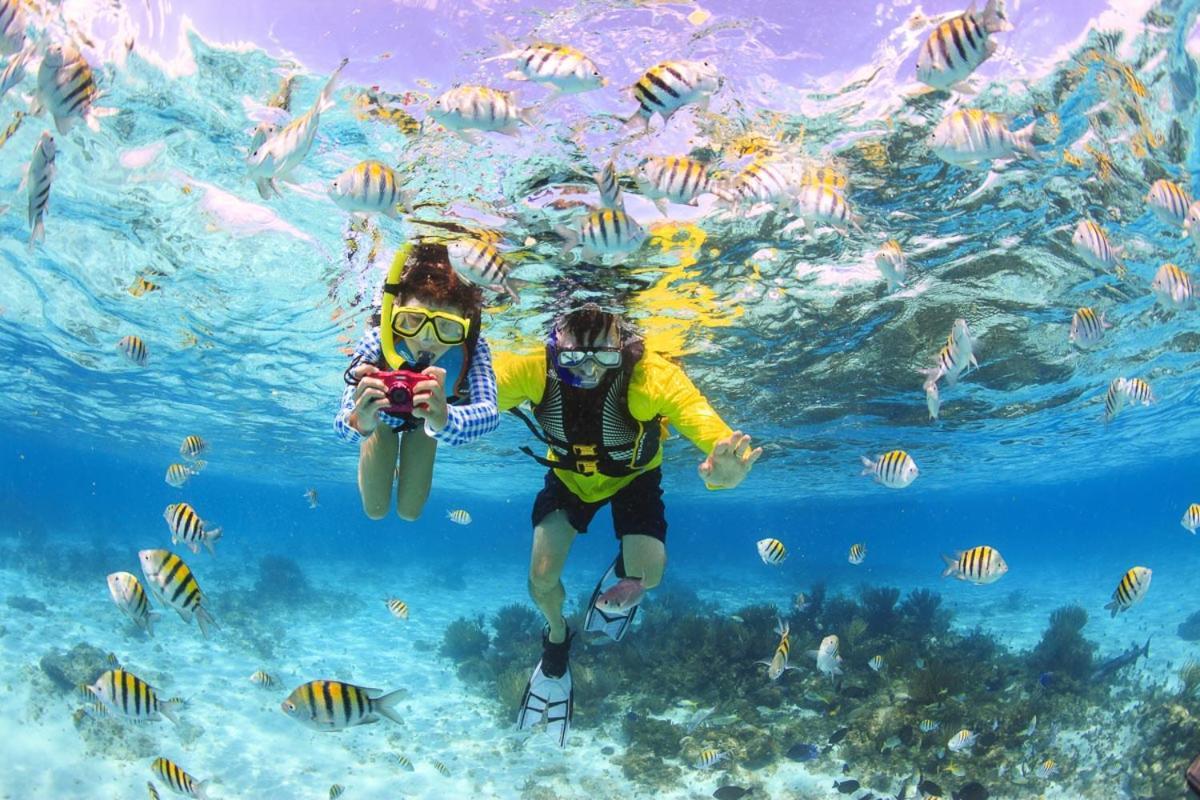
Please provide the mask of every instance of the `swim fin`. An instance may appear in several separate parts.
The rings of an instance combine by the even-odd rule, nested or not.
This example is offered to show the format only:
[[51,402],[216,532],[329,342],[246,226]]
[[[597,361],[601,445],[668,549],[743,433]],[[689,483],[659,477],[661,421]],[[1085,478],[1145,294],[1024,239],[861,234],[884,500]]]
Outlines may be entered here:
[[542,662],[539,661],[525,689],[518,714],[517,725],[519,730],[530,729],[544,722],[549,733],[557,736],[559,747],[565,746],[565,741],[573,715],[573,688],[569,666],[561,677],[551,678],[542,673]]
[[619,581],[621,576],[617,576],[617,567],[623,555],[619,553],[607,571],[597,584],[591,598],[585,617],[585,630],[591,632],[602,632],[616,641],[621,640],[634,620],[641,605],[635,605],[623,612],[617,613],[603,611],[596,607],[597,601],[604,592]]

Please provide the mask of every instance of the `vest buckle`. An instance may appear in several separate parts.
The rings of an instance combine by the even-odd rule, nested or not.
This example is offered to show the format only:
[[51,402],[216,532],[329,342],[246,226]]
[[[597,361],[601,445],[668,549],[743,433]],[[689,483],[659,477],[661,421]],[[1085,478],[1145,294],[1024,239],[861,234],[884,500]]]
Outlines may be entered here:
[[598,449],[596,445],[592,444],[572,444],[571,449],[575,459],[576,470],[581,474],[585,476],[589,476],[597,474],[598,470]]

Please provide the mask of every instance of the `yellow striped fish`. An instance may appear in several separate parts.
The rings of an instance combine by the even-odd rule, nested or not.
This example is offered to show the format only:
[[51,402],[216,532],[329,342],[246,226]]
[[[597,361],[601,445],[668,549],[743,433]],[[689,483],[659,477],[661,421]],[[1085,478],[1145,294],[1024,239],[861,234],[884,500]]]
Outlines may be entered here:
[[77,48],[71,45],[54,44],[47,47],[38,71],[35,103],[33,113],[39,113],[44,109],[50,112],[60,135],[66,135],[78,120],[83,120],[92,131],[99,131],[99,117],[111,113],[108,109],[94,108],[94,101],[100,96],[92,70]]
[[918,53],[917,66],[917,79],[935,89],[946,90],[957,88],[986,60],[995,52],[997,46],[990,34],[1008,29],[999,0],[989,0],[981,16],[972,7],[964,13],[938,25],[929,36]]
[[883,657],[880,655],[874,655],[868,662],[869,668],[878,673],[884,668],[885,664]]
[[274,688],[278,682],[276,678],[265,671],[260,669],[254,672],[249,679],[257,685],[263,688]]
[[1165,179],[1159,179],[1153,183],[1145,199],[1150,209],[1162,223],[1172,226],[1179,226],[1184,224],[1188,210],[1192,202],[1189,192],[1181,184]]
[[143,340],[139,337],[135,335],[127,335],[120,340],[117,345],[119,351],[130,361],[139,366],[145,366],[147,362],[148,354],[147,348]]
[[129,294],[134,297],[141,297],[149,293],[160,291],[160,286],[149,281],[144,277],[139,274],[127,289]]
[[199,474],[206,463],[202,460],[190,465],[178,463],[173,463],[168,466],[165,475],[165,482],[170,485],[176,488],[182,488],[192,476]]
[[653,114],[657,113],[662,117],[665,124],[678,109],[690,104],[703,104],[706,108],[710,96],[720,88],[722,80],[715,66],[707,61],[676,60],[663,62],[648,69],[630,89],[640,108],[626,121],[641,120],[647,130]]
[[1189,308],[1192,304],[1193,298],[1193,286],[1190,276],[1176,265],[1171,263],[1167,263],[1162,265],[1156,273],[1151,285],[1151,289],[1158,303],[1169,309],[1180,310]]
[[182,441],[179,452],[181,456],[192,459],[196,458],[208,450],[208,446],[207,442],[197,435],[189,435]]
[[849,185],[849,179],[846,174],[833,167],[826,165],[815,166],[810,163],[801,169],[799,186],[821,186],[837,192],[845,197],[848,193]]
[[440,124],[448,130],[473,143],[472,139],[466,135],[467,131],[476,130],[514,135],[521,124],[530,125],[535,121],[532,109],[519,109],[513,94],[480,85],[465,85],[450,89],[437,98],[428,110],[428,118]]
[[314,680],[297,687],[281,705],[283,712],[303,725],[322,731],[341,730],[352,726],[377,722],[381,716],[402,724],[402,719],[393,707],[404,694],[404,689],[381,695],[382,690],[358,686],[334,680]]
[[892,238],[884,243],[876,253],[874,260],[877,267],[887,283],[887,292],[892,292],[899,288],[904,287],[907,274],[907,264],[905,255],[899,242]]
[[943,554],[942,558],[947,563],[942,577],[953,577],[979,585],[994,583],[1008,571],[1008,565],[998,551],[989,546],[981,545],[957,553],[952,557]]
[[5,55],[16,53],[23,48],[26,38],[26,27],[27,23],[22,6],[21,0],[0,0],[0,54]]
[[727,759],[730,754],[726,751],[719,751],[713,748],[707,748],[700,752],[694,765],[698,769],[708,769]]
[[865,456],[861,457],[863,469],[861,474],[865,476],[870,475],[879,483],[887,488],[900,489],[909,486],[918,476],[919,470],[915,462],[909,454],[902,450],[893,450],[880,455],[873,461]]
[[254,181],[261,197],[265,200],[273,193],[278,195],[277,181],[285,179],[300,165],[310,150],[317,132],[321,114],[333,107],[333,94],[341,71],[348,62],[344,58],[331,75],[312,107],[303,115],[294,119],[283,128],[276,131],[265,131],[261,140],[253,143],[246,163],[251,177]]
[[1150,586],[1152,575],[1151,569],[1140,566],[1133,566],[1122,577],[1113,593],[1111,602],[1105,605],[1105,609],[1110,610],[1110,614],[1113,618],[1119,613],[1129,609],[1143,600]]
[[164,518],[172,534],[172,545],[181,542],[187,545],[193,554],[198,554],[201,543],[213,555],[215,555],[215,542],[222,537],[221,527],[209,529],[190,504],[186,503],[169,504],[164,511]]
[[569,46],[544,42],[537,42],[522,48],[511,49],[499,55],[483,59],[480,63],[515,59],[518,63],[517,68],[504,76],[509,80],[530,81],[547,84],[561,92],[569,94],[590,91],[604,87],[609,82],[600,73],[595,63],[581,51]]
[[1079,347],[1084,349],[1092,347],[1100,343],[1104,337],[1104,332],[1113,326],[1105,318],[1104,312],[1097,314],[1091,307],[1081,307],[1076,310],[1072,318],[1069,336],[1069,341]]
[[757,550],[764,564],[771,565],[777,565],[783,562],[787,556],[787,550],[784,544],[779,540],[775,538],[764,538],[756,543]]
[[160,796],[157,789],[155,785],[152,781],[148,781],[147,784],[148,797],[152,800],[160,800]]
[[203,595],[197,582],[190,569],[177,555],[161,549],[147,549],[139,552],[139,558],[144,575],[151,590],[162,603],[175,609],[184,620],[190,622],[194,616],[203,634],[207,639],[210,625],[215,626],[215,622],[203,606]]
[[389,610],[397,619],[408,620],[409,614],[409,607],[405,602],[399,599],[389,598],[385,602]]
[[48,131],[43,131],[34,148],[24,181],[28,192],[28,222],[31,232],[29,241],[30,247],[45,238],[44,225],[44,218],[55,173],[56,144],[54,139]]
[[381,213],[393,219],[400,219],[401,215],[397,208],[401,205],[411,214],[411,195],[401,188],[401,180],[392,168],[376,160],[365,160],[343,171],[331,184],[329,195],[337,206],[349,212],[370,213]]
[[1009,129],[1009,120],[1001,115],[976,109],[961,109],[950,113],[940,120],[927,140],[928,147],[936,156],[949,164],[966,168],[981,168],[998,159],[1009,159],[1021,155],[1036,159],[1039,157],[1033,143],[1034,123],[1015,131]]
[[777,619],[776,633],[781,636],[771,660],[765,659],[756,663],[768,666],[768,678],[772,681],[776,680],[787,670],[793,668],[789,665],[790,643],[790,626],[788,622]]
[[563,256],[569,254],[577,245],[582,244],[582,257],[585,262],[603,258],[616,265],[641,247],[647,235],[639,223],[621,209],[599,209],[585,215],[578,229],[557,228],[558,232],[564,237]]
[[1039,765],[1035,771],[1035,775],[1040,779],[1047,779],[1056,774],[1059,770],[1053,759],[1046,759]]
[[1122,377],[1118,377],[1113,379],[1110,383],[1105,396],[1105,422],[1111,422],[1121,412],[1128,398],[1125,389],[1126,379]]
[[[26,75],[26,68],[34,53],[34,48],[28,48],[20,52],[11,58],[0,77],[0,100],[5,96],[7,92],[22,82]],[[23,116],[23,112],[17,111],[13,117]]]
[[948,741],[947,747],[950,751],[955,753],[964,751],[969,753],[978,739],[977,735],[967,729],[962,729]]
[[752,205],[758,203],[766,203],[778,206],[790,206],[794,201],[793,195],[794,183],[785,166],[769,159],[761,158],[754,160],[724,184],[716,193],[727,203]]
[[16,132],[20,127],[25,116],[24,112],[19,110],[14,112],[13,118],[9,124],[0,135],[0,147],[1,149]]
[[1085,219],[1078,222],[1072,237],[1072,244],[1076,253],[1090,266],[1094,268],[1115,273],[1118,278],[1123,278],[1127,271],[1125,266],[1119,257],[1118,251],[1113,248],[1104,229],[1091,219]]
[[454,240],[446,244],[449,262],[459,276],[474,284],[485,287],[495,292],[508,294],[515,303],[519,303],[519,295],[508,279],[510,267],[494,244],[480,240],[471,238]]
[[335,800],[345,793],[345,787],[339,784],[333,784],[329,790],[329,796],[330,800]]
[[641,194],[654,202],[661,213],[666,214],[668,203],[696,205],[701,194],[712,191],[712,182],[707,164],[691,158],[680,156],[665,157],[649,157],[641,162],[634,177]]
[[432,759],[432,767],[444,777],[449,777],[451,773],[448,767],[441,761],[437,759]]
[[865,560],[867,553],[867,549],[864,543],[856,543],[851,545],[848,552],[848,562],[854,565],[861,565]]
[[158,721],[164,716],[178,726],[179,720],[175,713],[175,709],[179,704],[176,700],[160,701],[154,689],[147,683],[130,672],[120,669],[112,669],[104,672],[89,688],[93,695],[103,703],[110,712],[137,721]]
[[1129,402],[1138,403],[1144,406],[1152,404],[1155,400],[1151,388],[1147,382],[1139,377],[1125,380],[1124,387],[1124,392]]
[[150,610],[149,600],[141,583],[133,574],[126,572],[115,572],[107,575],[107,582],[113,601],[123,613],[149,636],[153,636],[152,625],[158,618],[158,614]]
[[816,185],[802,186],[795,198],[793,210],[805,225],[811,227],[829,226],[844,234],[852,227],[861,233],[861,227],[857,216],[841,193],[826,186]]
[[940,727],[940,723],[931,719],[926,718],[921,720],[918,725],[919,730],[923,733],[929,733],[937,731]]
[[455,510],[447,510],[447,518],[453,522],[460,525],[469,525],[472,521],[471,515],[466,510],[460,509]]
[[1200,528],[1200,503],[1193,503],[1188,506],[1181,520],[1181,525],[1191,533],[1195,535],[1197,528]]
[[206,788],[209,781],[199,781],[170,760],[159,756],[153,763],[150,769],[175,792],[186,796],[203,800],[207,799]]
[[396,760],[399,766],[406,771],[411,772],[415,771],[415,768],[410,758],[403,754],[396,754]]

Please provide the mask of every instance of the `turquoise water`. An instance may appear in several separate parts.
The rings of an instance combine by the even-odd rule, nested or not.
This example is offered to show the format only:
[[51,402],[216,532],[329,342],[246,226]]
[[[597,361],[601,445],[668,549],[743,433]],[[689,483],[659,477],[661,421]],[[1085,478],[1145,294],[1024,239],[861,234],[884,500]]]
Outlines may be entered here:
[[[1196,494],[1196,310],[1165,310],[1150,285],[1164,262],[1194,271],[1193,241],[1148,209],[1147,192],[1162,177],[1194,192],[1196,3],[1011,3],[997,53],[974,72],[974,93],[931,92],[916,81],[917,50],[952,4],[898,2],[829,9],[768,3],[396,4],[261,6],[69,4],[26,9],[33,43],[74,40],[95,71],[107,115],[60,136],[43,242],[28,248],[27,192],[17,185],[49,116],[27,116],[38,68],[0,99],[0,124],[20,122],[1,150],[0,412],[4,414],[0,478],[1,797],[142,797],[154,757],[170,758],[224,797],[324,798],[334,783],[354,797],[709,797],[721,786],[754,789],[753,797],[914,797],[1005,798],[1184,798],[1183,769],[1200,748],[1191,615],[1200,610],[1195,541],[1178,522]],[[538,619],[526,593],[531,505],[544,471],[516,450],[531,438],[516,419],[474,445],[440,452],[431,497],[419,522],[367,520],[355,490],[356,451],[332,431],[348,351],[361,335],[395,247],[433,222],[501,229],[522,303],[496,300],[483,319],[494,352],[535,348],[556,313],[590,299],[623,311],[696,382],[722,416],[766,451],[736,491],[707,493],[694,472],[703,455],[679,436],[665,443],[668,573],[626,641],[575,645],[576,717],[566,748],[515,727],[514,691],[539,658]],[[737,151],[753,133],[769,141],[778,162],[839,172],[861,229],[796,232],[786,208],[726,209],[711,195],[661,214],[631,181],[644,156],[689,154],[731,174],[751,162]],[[183,550],[220,628],[209,640],[166,608],[152,640],[131,627],[106,595],[105,574],[138,570],[138,550],[171,545],[162,508],[185,499],[224,534],[215,556]],[[304,113],[342,57],[350,59],[309,153],[277,199],[261,200],[245,170],[252,129],[289,76],[291,115]],[[591,177],[610,157],[623,177],[626,208],[650,232],[645,246],[620,265],[564,259],[553,200],[599,202]],[[323,735],[297,725],[278,706],[293,688],[317,677],[406,692],[401,718]],[[1036,155],[974,171],[946,165],[927,144],[942,116],[961,107],[1000,113],[1011,131],[1034,122]],[[637,106],[623,88],[662,58],[710,58],[725,78],[706,111],[687,107],[643,134],[622,122]],[[423,120],[430,100],[460,81],[500,86],[541,109],[537,125],[468,143]],[[610,85],[546,103],[546,88],[506,81],[496,38],[564,41],[594,56]],[[168,697],[185,697],[182,722],[126,723],[91,710],[72,684],[95,681],[109,653]],[[391,164],[414,195],[414,214],[354,223],[326,195],[337,174],[369,156]],[[574,547],[563,578],[573,621],[616,549],[606,511]],[[921,379],[959,317],[973,332],[980,367],[941,389],[940,418],[931,421]],[[942,555],[985,543],[1002,552],[1010,572],[986,587],[941,578]],[[1103,224],[1128,273],[1090,267],[1071,246],[1072,231],[1084,216]],[[921,467],[913,485],[893,492],[860,475],[860,457],[905,449]],[[1154,570],[1146,600],[1112,619],[1104,608],[1124,571],[1137,564]],[[1105,391],[1117,376],[1148,380],[1156,400],[1104,420]],[[189,433],[208,441],[207,467],[178,489],[162,480]],[[1068,341],[1072,312],[1086,305],[1115,325],[1088,351]],[[775,652],[775,614],[790,621],[793,670],[772,683],[756,661]],[[846,675],[836,684],[818,673],[809,654],[829,632],[841,637]],[[908,256],[908,286],[889,293],[874,256],[892,238]],[[945,623],[917,623],[911,592],[937,591]],[[1101,680],[1094,671],[1149,637],[1149,655]],[[770,568],[754,549],[764,536],[785,541],[789,559]],[[129,334],[146,341],[146,366],[124,359],[116,343]],[[1049,624],[1052,612],[1076,604],[1088,614],[1082,627]],[[969,755],[946,747],[960,728],[982,736]],[[709,770],[694,765],[706,747],[730,754]],[[804,612],[792,604],[799,591],[829,598]],[[712,706],[713,723],[688,731],[691,714]],[[388,614],[386,597],[409,603],[407,622]],[[897,587],[896,610],[878,607],[881,587]],[[260,668],[280,681],[266,690],[248,680]],[[789,758],[796,744],[816,745],[816,759]],[[862,566],[846,562],[853,543],[868,545]],[[462,508],[475,520],[454,526],[444,512]]]

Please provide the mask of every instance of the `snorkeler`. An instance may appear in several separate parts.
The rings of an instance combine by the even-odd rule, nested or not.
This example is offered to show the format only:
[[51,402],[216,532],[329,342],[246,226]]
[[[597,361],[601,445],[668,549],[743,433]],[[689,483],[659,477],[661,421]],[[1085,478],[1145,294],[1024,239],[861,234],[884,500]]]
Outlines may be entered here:
[[482,291],[459,278],[450,265],[445,244],[423,241],[403,247],[396,256],[383,289],[381,313],[372,319],[345,374],[347,384],[335,422],[335,429],[344,441],[360,441],[358,483],[364,511],[371,519],[382,519],[389,509],[394,476],[396,487],[396,511],[403,520],[417,520],[428,497],[438,441],[454,446],[467,443],[495,429],[499,424],[495,380],[489,348],[479,331]]
[[[530,679],[517,720],[522,730],[543,721],[564,745],[574,704],[568,654],[573,636],[562,614],[565,592],[560,577],[572,543],[603,505],[610,504],[619,547],[617,557],[594,591],[583,627],[620,641],[633,620],[644,592],[658,585],[664,572],[666,523],[661,484],[662,445],[668,421],[707,455],[698,470],[709,489],[733,488],[743,480],[761,454],[761,448],[751,448],[749,436],[729,429],[679,367],[647,348],[633,327],[620,317],[591,303],[557,318],[543,350],[531,355],[498,357],[499,408],[514,411],[549,448],[544,458],[526,447],[521,449],[549,469],[532,509],[533,539],[529,578],[529,593],[546,618],[542,656]],[[525,402],[532,404],[532,420],[515,407]]]

